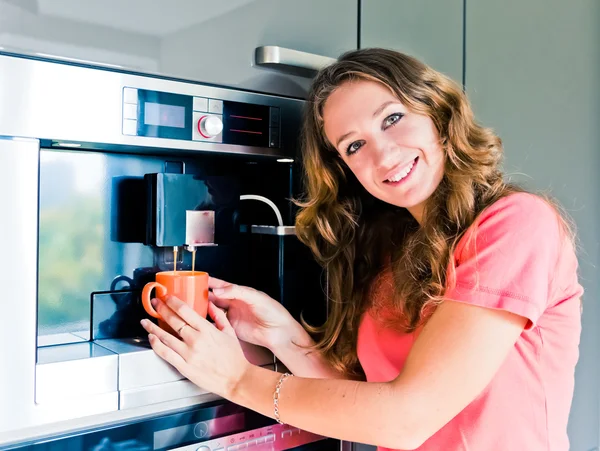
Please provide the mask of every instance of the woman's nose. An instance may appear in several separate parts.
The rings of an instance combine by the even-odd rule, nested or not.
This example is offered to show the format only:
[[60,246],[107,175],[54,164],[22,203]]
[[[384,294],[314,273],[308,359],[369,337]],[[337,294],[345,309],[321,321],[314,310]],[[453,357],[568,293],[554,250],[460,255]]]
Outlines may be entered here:
[[375,148],[374,157],[375,161],[375,165],[379,168],[386,170],[392,169],[393,165],[397,163],[399,147],[395,142],[389,140],[381,139],[376,142],[374,148]]

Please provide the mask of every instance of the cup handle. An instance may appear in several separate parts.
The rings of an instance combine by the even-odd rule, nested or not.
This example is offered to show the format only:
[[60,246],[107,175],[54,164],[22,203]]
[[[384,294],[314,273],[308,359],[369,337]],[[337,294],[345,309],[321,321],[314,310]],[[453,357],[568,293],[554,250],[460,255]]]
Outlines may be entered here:
[[151,316],[162,320],[162,318],[156,311],[153,307],[150,301],[151,299],[150,295],[153,289],[156,289],[156,296],[160,298],[166,296],[167,292],[167,288],[161,284],[157,282],[149,282],[144,286],[141,297],[143,306],[147,313]]

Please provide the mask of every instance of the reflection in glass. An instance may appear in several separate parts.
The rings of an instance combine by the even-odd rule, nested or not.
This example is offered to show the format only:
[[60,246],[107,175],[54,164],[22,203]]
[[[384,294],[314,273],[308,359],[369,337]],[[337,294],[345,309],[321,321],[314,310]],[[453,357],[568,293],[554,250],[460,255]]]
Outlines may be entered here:
[[73,159],[74,154],[69,152],[41,151],[40,163],[39,271],[38,292],[38,333],[40,337],[40,345],[78,341],[89,339],[90,290],[102,286],[102,260],[104,232],[104,214],[106,210],[102,196],[103,164],[101,155],[87,154],[77,155],[78,159]]

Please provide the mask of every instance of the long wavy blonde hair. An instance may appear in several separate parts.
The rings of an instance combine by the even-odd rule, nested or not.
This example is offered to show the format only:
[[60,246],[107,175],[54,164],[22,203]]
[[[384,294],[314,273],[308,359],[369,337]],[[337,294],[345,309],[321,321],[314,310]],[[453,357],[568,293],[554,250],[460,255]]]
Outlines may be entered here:
[[[339,60],[318,74],[309,93],[303,133],[303,160],[306,195],[298,203],[301,208],[296,219],[299,238],[311,248],[316,258],[327,269],[330,306],[327,322],[318,328],[305,325],[316,337],[316,347],[339,370],[349,375],[363,377],[356,351],[357,331],[361,316],[370,305],[370,290],[376,277],[391,263],[395,290],[382,306],[388,314],[388,325],[409,332],[414,331],[440,301],[447,285],[447,270],[454,265],[451,256],[459,239],[481,211],[502,197],[521,190],[505,182],[499,167],[503,150],[501,140],[492,131],[477,124],[466,96],[458,85],[445,76],[410,56],[384,49],[363,49],[345,53]],[[388,88],[410,111],[429,116],[437,129],[446,158],[443,180],[426,204],[423,223],[419,225],[405,209],[386,204],[376,199],[363,188],[328,141],[324,132],[323,107],[332,92],[345,83],[359,80],[375,81]]]

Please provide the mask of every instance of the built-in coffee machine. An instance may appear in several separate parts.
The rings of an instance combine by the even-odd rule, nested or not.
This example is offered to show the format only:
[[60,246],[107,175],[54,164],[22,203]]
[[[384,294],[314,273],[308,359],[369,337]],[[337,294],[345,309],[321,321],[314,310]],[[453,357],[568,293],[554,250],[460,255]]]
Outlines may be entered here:
[[[138,440],[136,449],[186,449],[229,450],[232,446],[280,449],[326,441],[310,433],[285,428],[199,389],[154,354],[138,321],[147,315],[140,301],[141,290],[159,271],[184,270],[206,271],[212,276],[261,289],[282,302],[297,318],[301,314],[313,324],[325,320],[324,274],[295,236],[293,198],[299,194],[299,163],[297,155],[303,101],[173,79],[0,53],[0,209],[1,288],[0,337],[0,446],[29,446],[33,449],[66,449],[74,443],[75,449],[95,449],[107,440]],[[268,350],[247,345],[243,347],[252,363],[276,369],[277,362]]]

